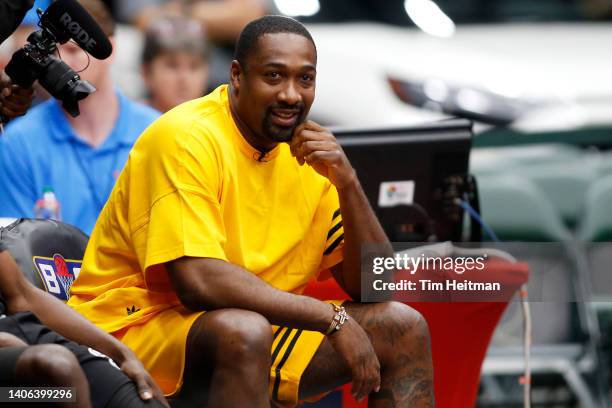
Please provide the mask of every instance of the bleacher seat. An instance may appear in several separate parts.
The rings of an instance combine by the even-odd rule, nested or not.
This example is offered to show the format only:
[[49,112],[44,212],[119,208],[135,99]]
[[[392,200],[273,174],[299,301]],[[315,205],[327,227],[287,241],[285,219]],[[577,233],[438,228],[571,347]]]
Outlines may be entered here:
[[[589,186],[598,176],[602,170],[604,161],[599,153],[585,152],[578,147],[561,144],[545,144],[514,147],[477,149],[471,155],[470,171],[478,177],[509,174],[534,182],[541,190],[563,220],[566,225],[572,228],[576,225],[583,203],[584,196]],[[598,160],[593,159],[594,154]]]
[[578,158],[582,156],[583,152],[579,147],[567,144],[557,143],[552,143],[548,144],[531,144],[519,146],[505,147],[498,148],[499,151],[507,158],[520,165],[526,165],[548,163],[560,163],[570,161]]
[[593,291],[591,304],[597,314],[601,327],[604,346],[609,353],[612,348],[612,272],[609,267],[612,263],[612,212],[610,208],[612,201],[612,174],[604,177],[593,184],[586,195],[583,217],[578,230],[578,236],[582,243],[586,256],[589,273],[591,277]]
[[513,160],[505,156],[503,153],[503,149],[497,148],[481,148],[479,149],[473,149],[470,154],[469,168],[469,172],[477,177],[482,176],[501,174],[512,170],[518,164]]
[[608,175],[598,180],[591,186],[586,194],[583,216],[580,226],[578,235],[581,240],[587,242],[597,242],[612,241],[612,212],[611,208],[612,200],[612,175]]
[[570,234],[560,221],[554,208],[539,188],[532,182],[513,175],[501,175],[497,176],[484,176],[477,179],[478,184],[482,217],[502,241],[562,242],[570,238]]
[[611,175],[612,175],[612,152],[608,151],[606,152],[600,153],[598,159],[598,166],[600,175],[604,176]]
[[565,144],[528,144],[530,145],[507,147],[485,148],[473,149],[470,156],[470,172],[477,176],[506,173],[520,167],[532,165],[562,163],[575,160],[582,156],[582,150],[578,147]]
[[566,225],[572,228],[576,225],[584,202],[584,198],[590,185],[598,176],[597,166],[583,157],[563,162],[535,164],[518,168],[515,173],[532,181],[539,187],[551,203]]

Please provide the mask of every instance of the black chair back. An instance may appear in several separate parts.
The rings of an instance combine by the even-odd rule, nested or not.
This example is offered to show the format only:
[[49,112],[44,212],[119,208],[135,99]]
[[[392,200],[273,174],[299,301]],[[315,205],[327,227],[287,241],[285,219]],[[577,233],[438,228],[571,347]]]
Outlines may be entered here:
[[52,220],[32,219],[21,218],[4,228],[0,229],[0,239],[17,263],[26,277],[36,286],[52,294],[63,301],[68,300],[70,287],[80,272],[83,257],[88,240],[88,236],[78,229],[70,225]]

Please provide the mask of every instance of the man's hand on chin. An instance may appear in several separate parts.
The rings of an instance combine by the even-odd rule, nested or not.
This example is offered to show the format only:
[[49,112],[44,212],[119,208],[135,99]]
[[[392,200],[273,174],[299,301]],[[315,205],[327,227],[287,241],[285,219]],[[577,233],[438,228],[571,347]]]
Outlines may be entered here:
[[305,163],[311,166],[320,174],[329,179],[332,184],[339,190],[349,186],[356,180],[356,175],[354,170],[345,154],[334,135],[327,129],[312,121],[308,120],[298,126],[295,130],[290,146],[292,154],[302,166]]

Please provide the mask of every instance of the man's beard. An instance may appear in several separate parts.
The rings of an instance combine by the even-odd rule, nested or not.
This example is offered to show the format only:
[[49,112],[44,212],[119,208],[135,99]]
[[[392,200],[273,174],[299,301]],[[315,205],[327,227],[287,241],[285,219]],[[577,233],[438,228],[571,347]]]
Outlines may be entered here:
[[[295,106],[272,106],[267,109],[263,120],[262,127],[263,132],[266,137],[277,142],[288,142],[292,139],[295,128],[305,121],[306,113],[305,108],[302,104]],[[297,115],[297,119],[294,125],[287,127],[278,126],[272,123],[272,110],[276,108],[285,109],[294,109],[299,110],[299,114]]]

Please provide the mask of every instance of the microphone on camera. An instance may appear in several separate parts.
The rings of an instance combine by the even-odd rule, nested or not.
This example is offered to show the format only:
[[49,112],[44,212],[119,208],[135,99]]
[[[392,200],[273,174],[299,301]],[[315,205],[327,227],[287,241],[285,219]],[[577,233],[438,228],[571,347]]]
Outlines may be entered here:
[[112,45],[103,31],[90,14],[75,0],[57,0],[49,6],[41,18],[41,24],[51,26],[58,42],[63,44],[70,39],[74,40],[78,45],[96,59],[102,60],[108,58],[112,52]]

